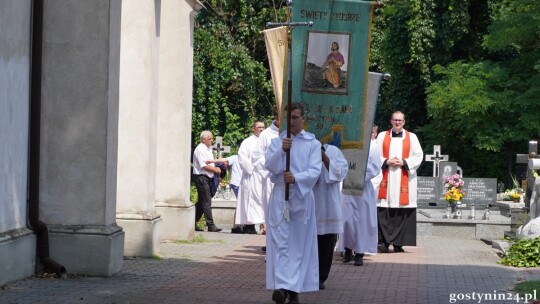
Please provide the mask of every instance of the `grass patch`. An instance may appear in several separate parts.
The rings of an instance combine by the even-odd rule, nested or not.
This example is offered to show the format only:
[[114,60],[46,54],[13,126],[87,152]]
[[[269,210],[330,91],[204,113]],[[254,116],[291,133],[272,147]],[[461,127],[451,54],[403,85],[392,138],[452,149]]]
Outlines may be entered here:
[[518,283],[514,286],[514,290],[516,293],[523,294],[527,294],[534,295],[536,294],[537,298],[540,294],[540,281],[536,280],[538,281],[525,281]]
[[192,241],[188,240],[179,240],[175,241],[175,243],[180,244],[192,244],[211,243],[224,243],[223,240],[213,240],[207,239],[204,235],[200,234],[196,234]]
[[151,259],[160,260],[163,258],[161,257],[160,256],[156,254],[152,254]]

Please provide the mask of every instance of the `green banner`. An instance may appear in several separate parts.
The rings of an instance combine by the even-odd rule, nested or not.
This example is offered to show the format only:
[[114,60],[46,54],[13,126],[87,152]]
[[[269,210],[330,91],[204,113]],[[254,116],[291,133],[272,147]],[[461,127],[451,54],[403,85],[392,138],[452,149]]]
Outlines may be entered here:
[[366,102],[371,21],[374,2],[355,1],[293,0],[292,22],[313,22],[313,27],[301,26],[295,27],[292,32],[292,102],[302,102],[306,105],[305,118],[307,131],[314,133],[321,142],[332,144],[342,149],[364,149],[370,138],[363,135],[371,132],[364,132],[366,116],[375,114],[366,112]]

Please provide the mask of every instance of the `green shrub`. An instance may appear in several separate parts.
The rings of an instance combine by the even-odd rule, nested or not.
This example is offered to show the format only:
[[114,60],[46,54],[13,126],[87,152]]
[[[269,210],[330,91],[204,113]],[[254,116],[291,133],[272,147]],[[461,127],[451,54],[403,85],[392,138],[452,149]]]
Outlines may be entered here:
[[540,237],[532,239],[521,239],[514,242],[510,247],[505,256],[498,262],[503,265],[519,267],[540,267]]

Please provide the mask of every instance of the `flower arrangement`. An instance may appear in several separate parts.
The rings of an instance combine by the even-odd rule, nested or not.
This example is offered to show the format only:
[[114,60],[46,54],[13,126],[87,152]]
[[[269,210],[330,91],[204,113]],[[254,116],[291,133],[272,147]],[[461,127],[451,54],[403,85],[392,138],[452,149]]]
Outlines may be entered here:
[[446,191],[445,194],[445,199],[451,204],[455,204],[459,201],[465,197],[465,193],[463,192],[463,188],[464,182],[461,178],[459,174],[453,174],[455,175],[444,176],[444,186]]
[[510,201],[519,202],[524,194],[524,192],[522,188],[521,188],[517,179],[515,176],[510,176],[512,177],[513,185],[514,186],[512,189],[508,189],[503,193],[502,198],[502,199],[506,201]]

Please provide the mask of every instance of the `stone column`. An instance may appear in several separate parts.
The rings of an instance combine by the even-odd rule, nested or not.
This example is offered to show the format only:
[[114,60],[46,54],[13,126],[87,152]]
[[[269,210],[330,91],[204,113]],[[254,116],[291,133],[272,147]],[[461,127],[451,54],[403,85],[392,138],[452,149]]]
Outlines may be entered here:
[[79,1],[44,1],[43,60],[42,87],[40,177],[40,219],[49,226],[50,257],[67,268],[68,273],[74,273],[99,276],[110,276],[120,271],[123,264],[124,231],[115,224],[117,182],[118,96],[121,0]]
[[31,1],[0,1],[0,18],[2,25],[0,32],[0,94],[0,225],[0,286],[33,275],[35,268],[36,236],[26,225],[27,203],[28,142],[30,77]]
[[163,227],[161,239],[179,239],[183,240],[192,239],[194,234],[194,206],[190,201],[190,177],[192,102],[193,68],[193,28],[195,13],[190,5],[184,1],[172,0],[162,0],[161,7],[159,68],[160,74],[158,108],[156,194],[156,209],[163,219]]
[[157,106],[159,75],[159,63],[160,1],[136,0],[122,1],[121,32],[120,84],[118,167],[117,220],[118,224],[123,227],[126,233],[126,239],[124,256],[150,256],[158,251],[160,230],[162,218],[155,211],[156,164]]

